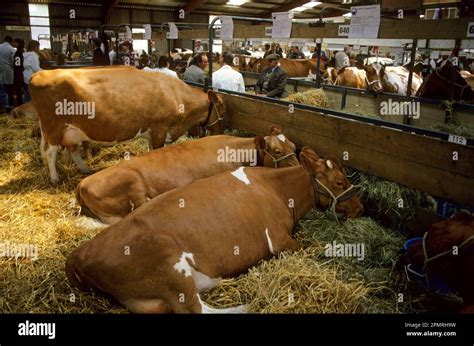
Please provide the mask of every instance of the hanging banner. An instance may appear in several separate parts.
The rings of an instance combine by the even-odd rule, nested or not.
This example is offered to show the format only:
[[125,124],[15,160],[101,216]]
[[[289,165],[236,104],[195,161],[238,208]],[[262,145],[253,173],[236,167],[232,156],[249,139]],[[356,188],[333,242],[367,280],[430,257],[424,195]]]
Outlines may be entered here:
[[273,24],[272,29],[272,38],[284,38],[289,39],[291,36],[292,21],[293,17],[293,12],[278,12],[272,13]]
[[349,38],[378,38],[378,34],[380,25],[380,5],[371,5],[367,6],[356,6],[351,8],[351,17],[349,33]]
[[152,31],[151,26],[150,24],[147,24],[143,25],[143,26],[145,30],[144,37],[145,40],[151,40]]
[[178,29],[175,23],[171,22],[168,23],[169,27],[169,32],[166,33],[167,40],[168,39],[178,39]]
[[231,17],[227,16],[222,16],[220,17],[221,23],[221,39],[226,40],[231,40],[233,39],[233,35],[234,27],[233,20]]
[[126,26],[125,40],[132,40],[132,32],[129,26]]

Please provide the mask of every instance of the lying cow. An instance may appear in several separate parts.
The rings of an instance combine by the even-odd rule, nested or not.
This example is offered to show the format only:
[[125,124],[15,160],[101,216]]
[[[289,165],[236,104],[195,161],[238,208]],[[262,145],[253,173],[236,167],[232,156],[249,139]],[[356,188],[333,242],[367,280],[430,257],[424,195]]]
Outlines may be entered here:
[[[194,141],[190,141],[153,151],[98,172],[82,180],[76,189],[77,199],[85,214],[98,218],[103,222],[110,224],[116,223],[132,211],[150,199],[165,192],[187,184],[193,181],[235,169],[243,165],[257,165],[271,167],[284,167],[298,164],[295,154],[295,145],[283,135],[278,127],[272,126],[270,135],[265,137],[245,138],[230,136],[212,136]],[[224,157],[226,153],[230,154],[228,158]]]
[[38,113],[42,135],[41,151],[48,164],[51,180],[54,184],[59,180],[56,168],[56,157],[59,146],[64,146],[68,148],[74,161],[82,172],[89,171],[79,154],[78,145],[85,140],[107,144],[112,144],[136,138],[145,134],[150,133],[152,149],[162,147],[167,139],[175,140],[195,124],[202,123],[207,126],[212,134],[221,133],[221,122],[225,110],[222,98],[212,91],[206,93],[199,89],[194,88],[175,78],[161,74],[159,79],[154,75],[127,66],[41,71],[32,76],[29,86],[33,104]]
[[[352,217],[359,216],[363,208],[337,159],[321,159],[312,149],[303,148],[300,154],[301,165],[278,169],[258,167],[241,167],[236,170],[196,181],[158,196],[134,211],[121,221],[103,231],[91,240],[84,243],[69,256],[66,265],[66,275],[73,285],[85,290],[94,288],[112,295],[131,311],[137,313],[161,313],[166,312],[185,313],[220,312],[202,303],[199,293],[216,286],[221,279],[234,277],[247,271],[250,267],[283,251],[300,249],[301,245],[292,238],[292,230],[297,221],[314,207],[325,208],[336,198],[335,209]],[[227,309],[221,312],[242,312],[242,307]]]
[[465,213],[461,212],[448,219],[440,222],[433,225],[429,231],[425,233],[423,240],[408,249],[408,257],[411,263],[420,268],[424,269],[426,279],[428,282],[433,275],[442,278],[453,290],[457,291],[464,301],[466,308],[464,312],[468,312],[474,303],[474,217]]

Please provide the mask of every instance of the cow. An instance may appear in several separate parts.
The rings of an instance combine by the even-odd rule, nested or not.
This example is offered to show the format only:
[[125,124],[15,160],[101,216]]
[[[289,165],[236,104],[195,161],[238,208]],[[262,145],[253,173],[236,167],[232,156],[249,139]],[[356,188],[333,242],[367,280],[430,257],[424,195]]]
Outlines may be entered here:
[[[295,145],[281,133],[278,127],[272,126],[270,135],[265,137],[258,136],[254,138],[240,138],[232,136],[213,136],[166,147],[145,154],[138,157],[123,161],[117,165],[98,172],[82,180],[76,190],[77,200],[84,214],[95,217],[108,224],[116,223],[136,208],[158,195],[196,180],[235,169],[241,166],[257,165],[269,167],[284,167],[298,164],[295,154]],[[224,157],[225,152],[235,156],[228,158]]]
[[155,149],[163,146],[166,139],[175,140],[193,126],[198,123],[208,127],[211,134],[222,133],[221,122],[225,112],[223,98],[211,90],[206,93],[175,78],[163,74],[157,79],[155,75],[127,66],[98,67],[63,70],[38,71],[32,76],[29,87],[33,105],[38,112],[42,136],[40,149],[48,165],[51,181],[56,184],[59,180],[56,168],[56,157],[59,146],[67,147],[74,161],[82,172],[89,171],[79,154],[78,145],[85,141],[113,144],[149,134],[151,147]]
[[450,61],[447,60],[442,63],[443,64],[426,78],[421,86],[418,90],[416,96],[442,100],[448,100],[459,101],[463,100],[471,103],[474,102],[474,92],[464,78],[460,74],[457,69]]
[[424,235],[422,240],[408,248],[407,256],[410,262],[418,268],[423,268],[425,273],[425,277],[428,283],[431,277],[437,276],[447,283],[450,288],[458,293],[462,298],[466,307],[464,312],[470,311],[474,304],[474,260],[474,217],[464,212],[459,212],[448,219],[434,224]]
[[[311,59],[289,59],[283,58],[279,59],[279,63],[280,67],[286,71],[288,77],[306,77],[311,74],[312,75],[316,74],[317,62],[317,58]],[[258,72],[262,72],[265,68],[269,66],[269,60],[261,59],[258,68]],[[320,68],[322,70],[324,66],[322,64]]]
[[336,81],[337,77],[337,72],[335,68],[333,67],[328,67],[324,72],[322,75],[322,78],[325,84],[333,85]]
[[91,240],[80,245],[67,259],[65,270],[71,284],[85,290],[93,288],[110,294],[133,313],[163,313],[240,312],[245,311],[245,307],[230,308],[223,311],[211,308],[202,302],[198,293],[213,288],[222,278],[231,278],[246,272],[249,268],[286,250],[296,250],[302,247],[291,235],[296,222],[314,207],[325,208],[330,205],[352,217],[358,217],[364,209],[337,158],[322,159],[312,149],[305,147],[300,154],[301,165],[277,169],[262,167],[241,167],[234,171],[224,173],[196,181],[158,196],[136,209],[121,221],[105,229]]
[[[404,67],[400,66],[397,67],[391,66],[380,65],[380,69],[379,76],[382,82],[383,90],[387,92],[405,96],[408,88],[409,70]],[[414,72],[413,71],[412,76],[411,92],[409,96],[414,96],[422,84],[424,79]]]
[[460,73],[462,77],[470,86],[473,91],[474,89],[474,75],[469,72],[470,71],[462,70]]
[[344,67],[337,72],[337,75],[333,84],[336,85],[350,87],[360,89],[367,89],[372,91],[376,93],[380,93],[383,89],[381,82],[378,76],[377,70],[371,65],[367,66],[364,66],[364,69],[360,69],[356,67]]

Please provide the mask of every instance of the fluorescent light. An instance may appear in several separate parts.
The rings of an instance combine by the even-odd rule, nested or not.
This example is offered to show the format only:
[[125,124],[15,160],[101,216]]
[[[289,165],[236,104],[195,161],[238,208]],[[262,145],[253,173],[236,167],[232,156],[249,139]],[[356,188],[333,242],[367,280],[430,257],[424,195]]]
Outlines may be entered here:
[[227,3],[227,5],[240,6],[247,2],[247,0],[229,0]]
[[423,14],[422,14],[418,17],[423,18],[426,16]]
[[349,12],[345,14],[344,13],[343,17],[351,17],[352,16],[351,12]]
[[315,7],[321,4],[322,4],[322,2],[316,1],[311,1],[307,3],[293,9],[292,11],[297,12],[302,12]]

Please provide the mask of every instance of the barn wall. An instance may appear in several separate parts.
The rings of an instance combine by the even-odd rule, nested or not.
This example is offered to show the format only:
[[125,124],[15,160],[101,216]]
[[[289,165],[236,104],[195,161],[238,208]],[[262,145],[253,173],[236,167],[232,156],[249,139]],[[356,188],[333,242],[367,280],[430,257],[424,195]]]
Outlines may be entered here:
[[31,36],[30,31],[13,31],[11,30],[7,31],[5,26],[29,26],[28,6],[26,2],[25,3],[13,2],[13,3],[2,1],[0,7],[1,5],[0,20],[0,39],[3,43],[4,36],[9,35],[13,37],[13,38],[18,37],[24,39],[26,43],[31,40]]

